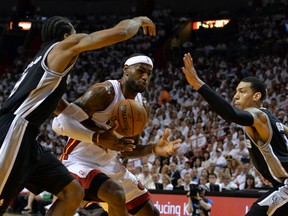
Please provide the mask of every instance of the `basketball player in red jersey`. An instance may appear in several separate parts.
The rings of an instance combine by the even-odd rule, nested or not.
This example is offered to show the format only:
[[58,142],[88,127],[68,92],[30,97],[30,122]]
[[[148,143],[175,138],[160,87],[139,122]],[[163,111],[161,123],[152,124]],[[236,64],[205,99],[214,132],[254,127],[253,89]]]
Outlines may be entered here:
[[[109,117],[115,104],[120,101],[126,99],[133,99],[143,104],[146,109],[149,117],[149,106],[146,100],[142,97],[141,93],[147,88],[152,74],[153,65],[152,61],[149,57],[142,54],[135,54],[128,59],[124,64],[123,75],[120,80],[109,80],[102,83],[98,83],[90,87],[85,94],[74,102],[73,105],[84,111],[83,118],[77,117],[86,127],[91,128],[90,132],[84,128],[76,130],[73,125],[69,123],[72,117],[64,111],[53,120],[53,128],[56,132],[70,137],[63,154],[62,161],[75,178],[81,183],[86,192],[84,200],[91,201],[103,200],[108,203],[109,209],[109,215],[128,215],[127,210],[130,214],[140,216],[150,216],[159,215],[159,211],[154,206],[150,198],[150,194],[137,178],[125,168],[117,158],[119,152],[111,150],[104,149],[98,146],[89,144],[91,142],[92,127],[98,126],[103,130],[109,129]],[[167,129],[161,140],[156,144],[149,144],[145,145],[137,144],[135,149],[130,152],[122,152],[122,157],[127,158],[136,158],[155,153],[160,155],[167,156],[174,153],[180,147],[177,145],[181,140],[169,142],[167,140],[169,133]],[[99,143],[104,142],[106,138],[100,134],[99,139]],[[135,142],[139,142],[139,136],[134,137]],[[118,184],[122,184],[124,191],[120,185]]]

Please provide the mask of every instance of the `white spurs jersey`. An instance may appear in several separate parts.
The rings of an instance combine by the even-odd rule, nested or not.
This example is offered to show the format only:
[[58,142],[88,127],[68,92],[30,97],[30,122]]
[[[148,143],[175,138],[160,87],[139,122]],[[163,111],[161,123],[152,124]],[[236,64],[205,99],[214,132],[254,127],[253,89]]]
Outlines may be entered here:
[[[117,151],[102,148],[96,145],[78,141],[70,138],[67,143],[65,147],[64,152],[61,158],[65,166],[69,167],[71,165],[80,164],[84,165],[93,164],[99,166],[103,166],[108,164],[112,161],[116,159],[117,155]],[[108,80],[113,86],[115,94],[113,101],[105,110],[94,113],[91,118],[95,123],[98,126],[106,129],[111,127],[107,123],[110,118],[110,114],[115,104],[125,99],[123,95],[121,89],[119,80]],[[138,93],[135,98],[136,101],[143,103],[143,101],[141,93]],[[100,141],[101,144],[101,138]]]

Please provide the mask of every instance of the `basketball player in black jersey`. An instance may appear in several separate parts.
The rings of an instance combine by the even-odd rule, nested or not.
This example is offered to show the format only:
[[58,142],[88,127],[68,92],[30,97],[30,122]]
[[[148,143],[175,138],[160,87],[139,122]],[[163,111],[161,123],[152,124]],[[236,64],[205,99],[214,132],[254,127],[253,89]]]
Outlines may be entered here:
[[181,68],[191,86],[200,93],[218,114],[224,119],[230,122],[234,122],[240,125],[244,126],[247,146],[254,165],[261,175],[273,185],[273,189],[266,193],[253,204],[250,210],[246,215],[253,216],[275,215],[280,216],[288,215],[288,138],[288,127],[279,122],[270,112],[261,106],[266,96],[266,90],[264,84],[258,79],[254,77],[249,77],[245,78],[238,84],[234,98],[234,104],[235,108],[228,103],[225,99],[220,96],[206,85],[197,75],[190,52],[183,57],[185,67]]
[[[70,70],[81,52],[98,49],[129,39],[134,36],[142,26],[145,35],[146,33],[153,37],[156,33],[155,25],[148,17],[138,17],[121,21],[114,27],[89,34],[77,34],[73,26],[69,20],[62,17],[56,16],[49,19],[43,24],[42,31],[43,46],[33,60],[27,67],[0,111],[0,196],[0,215],[4,214],[12,199],[25,187],[36,195],[45,190],[57,196],[58,198],[49,210],[47,215],[60,216],[73,215],[84,196],[84,191],[78,182],[73,179],[63,164],[55,157],[51,154],[45,151],[41,145],[36,142],[36,137],[38,133],[40,125],[52,114],[64,92],[66,88],[67,77]],[[134,146],[132,140],[118,140],[114,137],[111,142],[107,142],[106,148],[132,150]],[[93,136],[97,138],[96,132]]]

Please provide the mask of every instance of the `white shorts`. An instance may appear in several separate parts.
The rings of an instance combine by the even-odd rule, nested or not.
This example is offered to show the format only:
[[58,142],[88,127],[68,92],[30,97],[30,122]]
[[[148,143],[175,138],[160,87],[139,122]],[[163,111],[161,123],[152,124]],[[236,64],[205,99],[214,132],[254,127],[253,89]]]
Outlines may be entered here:
[[76,161],[62,161],[71,173],[78,176],[78,181],[80,178],[80,182],[84,188],[88,188],[92,180],[95,176],[101,172],[105,174],[112,179],[116,181],[123,186],[126,198],[126,205],[128,210],[137,207],[145,202],[150,199],[150,195],[148,191],[137,178],[137,177],[127,170],[123,165],[118,159],[113,160],[109,164],[105,165],[98,166],[94,164],[90,164],[86,162],[80,161],[82,162]]

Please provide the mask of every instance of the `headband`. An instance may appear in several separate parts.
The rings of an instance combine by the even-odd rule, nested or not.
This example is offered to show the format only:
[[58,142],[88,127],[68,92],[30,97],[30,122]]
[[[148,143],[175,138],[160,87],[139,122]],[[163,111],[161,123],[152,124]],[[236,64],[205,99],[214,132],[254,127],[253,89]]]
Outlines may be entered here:
[[153,63],[151,59],[147,56],[142,55],[140,56],[135,56],[130,58],[126,61],[124,65],[128,65],[129,66],[134,64],[141,63],[148,64],[153,67]]

